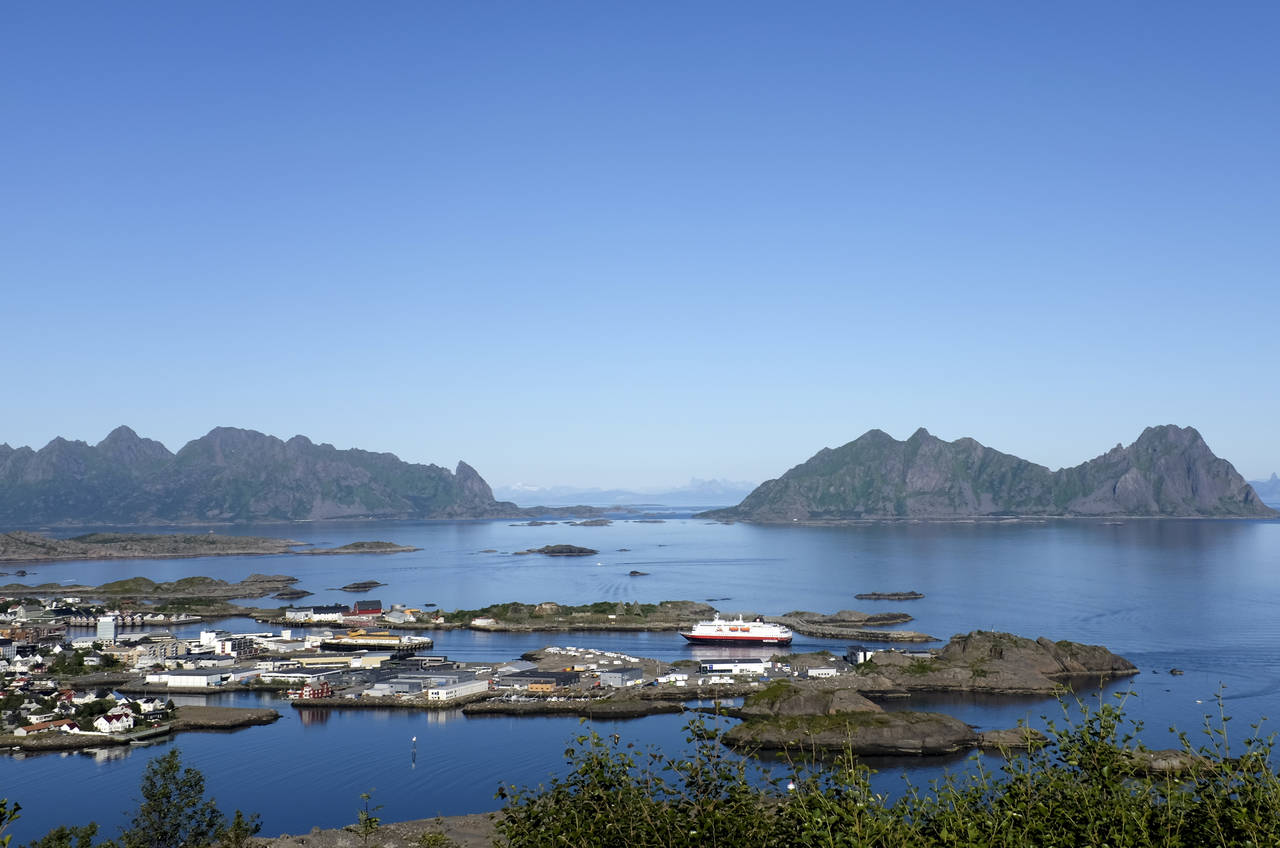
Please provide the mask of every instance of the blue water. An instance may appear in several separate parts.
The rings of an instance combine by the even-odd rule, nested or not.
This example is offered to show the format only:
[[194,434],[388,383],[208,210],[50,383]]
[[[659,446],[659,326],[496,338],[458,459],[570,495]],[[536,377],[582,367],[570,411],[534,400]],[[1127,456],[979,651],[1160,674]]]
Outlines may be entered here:
[[[86,562],[33,566],[28,582],[98,583],[139,575],[159,581],[200,574],[236,580],[255,572],[294,574],[316,603],[354,599],[333,588],[363,578],[388,583],[368,595],[389,602],[474,608],[505,600],[573,602],[724,598],[718,609],[776,614],[796,609],[906,611],[916,618],[904,627],[943,638],[985,628],[1106,645],[1137,664],[1143,673],[1110,688],[1128,694],[1127,711],[1146,723],[1149,743],[1167,745],[1169,724],[1195,733],[1220,690],[1238,736],[1258,717],[1280,715],[1280,521],[1204,521],[1052,522],[1033,524],[891,524],[828,528],[723,525],[685,517],[655,524],[620,521],[606,527],[516,527],[505,521],[272,525],[236,528],[236,533],[285,536],[325,547],[375,538],[422,547],[421,551],[390,556],[272,557]],[[495,809],[498,783],[535,784],[564,769],[561,753],[583,726],[571,718],[465,718],[458,714],[294,710],[279,703],[283,719],[274,725],[226,734],[185,734],[175,741],[101,760],[85,754],[0,757],[0,795],[20,800],[25,810],[12,832],[21,843],[57,824],[97,820],[110,835],[125,819],[147,759],[176,743],[187,761],[203,771],[220,806],[260,812],[268,835],[353,822],[360,793],[372,789],[386,820]],[[487,634],[448,630],[437,634],[436,651],[463,660],[504,659],[550,644],[590,646],[671,660],[700,655],[672,633]],[[1057,703],[1037,698],[913,698],[908,708],[945,710],[985,730],[1060,714]],[[679,751],[684,742],[679,715],[596,725],[635,742]],[[585,559],[514,556],[511,552],[555,542],[589,546],[601,552]],[[938,762],[876,762],[889,789],[903,768],[918,782],[941,774]],[[925,600],[903,602],[856,601],[854,592],[908,590],[925,592]],[[799,637],[794,650],[843,649],[843,642]],[[257,703],[257,696],[231,695],[215,703]],[[234,628],[262,629],[246,619],[230,622]],[[73,811],[66,802],[67,787],[75,787]],[[416,761],[409,740],[418,736]],[[964,758],[945,764],[963,769]]]

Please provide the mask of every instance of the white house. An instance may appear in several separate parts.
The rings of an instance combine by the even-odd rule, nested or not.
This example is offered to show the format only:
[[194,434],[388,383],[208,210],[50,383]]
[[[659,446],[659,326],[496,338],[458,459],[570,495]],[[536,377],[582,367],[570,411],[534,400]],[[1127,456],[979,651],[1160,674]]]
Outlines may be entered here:
[[94,720],[93,725],[100,733],[115,733],[127,731],[134,727],[134,718],[131,711],[118,712],[114,710],[106,714],[99,716]]
[[74,732],[79,729],[77,724],[69,719],[58,720],[41,722],[18,728],[14,731],[14,735],[21,736],[47,732]]

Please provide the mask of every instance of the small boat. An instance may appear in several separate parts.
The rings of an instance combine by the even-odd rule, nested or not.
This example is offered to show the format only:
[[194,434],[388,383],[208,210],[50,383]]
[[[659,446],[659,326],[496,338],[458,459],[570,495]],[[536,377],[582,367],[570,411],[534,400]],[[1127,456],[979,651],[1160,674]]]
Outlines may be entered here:
[[717,616],[714,620],[699,622],[687,631],[680,631],[680,635],[691,643],[710,643],[782,645],[790,644],[794,635],[790,629],[782,625],[765,621],[758,617],[750,623],[740,617],[730,622],[721,619]]

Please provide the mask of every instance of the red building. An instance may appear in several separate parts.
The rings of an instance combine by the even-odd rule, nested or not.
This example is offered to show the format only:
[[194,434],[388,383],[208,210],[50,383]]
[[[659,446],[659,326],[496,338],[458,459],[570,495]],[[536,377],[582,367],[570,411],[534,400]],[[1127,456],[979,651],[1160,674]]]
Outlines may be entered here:
[[357,600],[351,610],[351,615],[356,616],[379,616],[383,613],[382,605],[380,600]]

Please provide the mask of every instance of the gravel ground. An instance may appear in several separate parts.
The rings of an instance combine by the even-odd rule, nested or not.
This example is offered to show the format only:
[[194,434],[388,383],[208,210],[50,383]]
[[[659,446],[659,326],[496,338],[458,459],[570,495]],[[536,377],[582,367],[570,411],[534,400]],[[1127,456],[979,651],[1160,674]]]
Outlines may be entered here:
[[382,824],[366,843],[358,834],[344,829],[322,830],[317,828],[304,835],[283,835],[273,838],[258,838],[259,844],[273,848],[376,848],[422,848],[423,834],[440,833],[452,841],[436,845],[430,842],[426,843],[429,848],[490,848],[498,843],[494,822],[499,814],[493,813],[477,814]]

